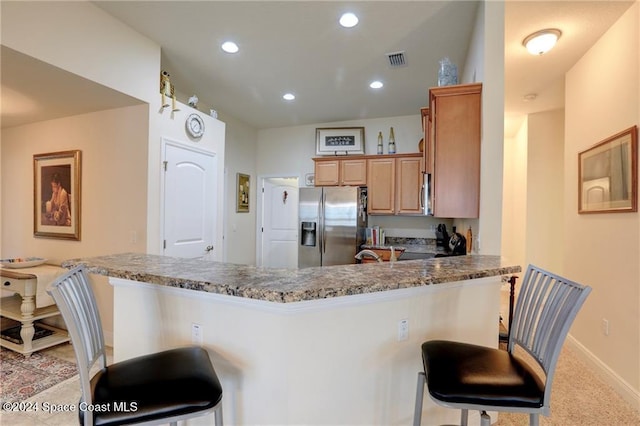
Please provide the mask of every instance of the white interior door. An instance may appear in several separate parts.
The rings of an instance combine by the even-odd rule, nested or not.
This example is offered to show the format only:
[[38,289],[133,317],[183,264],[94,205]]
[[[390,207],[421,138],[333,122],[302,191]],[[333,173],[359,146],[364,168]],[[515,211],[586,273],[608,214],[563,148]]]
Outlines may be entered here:
[[165,143],[164,148],[164,210],[163,214],[164,228],[164,254],[169,256],[184,257],[189,258],[207,256],[213,259],[216,219],[216,174],[217,160],[214,153],[192,150],[186,147]]
[[263,183],[262,203],[263,215],[261,234],[261,244],[262,262],[260,266],[280,268],[297,268],[298,226],[298,178],[264,178]]

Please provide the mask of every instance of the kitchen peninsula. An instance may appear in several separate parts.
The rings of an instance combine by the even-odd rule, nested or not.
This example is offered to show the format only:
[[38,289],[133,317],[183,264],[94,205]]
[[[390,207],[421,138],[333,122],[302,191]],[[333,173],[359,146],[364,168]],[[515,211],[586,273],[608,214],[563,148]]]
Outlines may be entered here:
[[[521,269],[494,256],[466,256],[399,262],[310,268],[295,270],[259,268],[251,266],[140,254],[118,254],[65,261],[62,266],[69,268],[82,264],[92,273],[109,276],[114,289],[114,359],[118,360],[175,346],[201,342],[208,349],[223,384],[225,421],[235,424],[408,424],[412,415],[416,376],[421,367],[420,344],[426,339],[447,338],[496,346],[501,277],[518,273]],[[454,422],[458,415],[425,401],[425,414],[441,423]],[[408,332],[400,333],[399,322],[408,321]],[[193,324],[200,326],[200,333],[192,334]]]

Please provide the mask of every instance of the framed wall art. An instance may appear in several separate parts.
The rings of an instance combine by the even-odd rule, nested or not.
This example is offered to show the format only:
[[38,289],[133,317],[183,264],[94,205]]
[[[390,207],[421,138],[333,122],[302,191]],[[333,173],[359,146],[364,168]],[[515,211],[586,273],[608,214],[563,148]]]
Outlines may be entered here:
[[40,237],[75,240],[80,240],[81,222],[81,151],[77,150],[34,155],[34,235]]
[[242,173],[237,173],[237,203],[236,212],[249,212],[250,205],[249,202],[250,176]]
[[360,154],[364,154],[364,127],[345,127],[341,128],[316,128],[316,155],[337,155]]
[[592,147],[579,153],[578,210],[579,214],[592,213],[637,212],[637,126],[633,126],[596,144]]

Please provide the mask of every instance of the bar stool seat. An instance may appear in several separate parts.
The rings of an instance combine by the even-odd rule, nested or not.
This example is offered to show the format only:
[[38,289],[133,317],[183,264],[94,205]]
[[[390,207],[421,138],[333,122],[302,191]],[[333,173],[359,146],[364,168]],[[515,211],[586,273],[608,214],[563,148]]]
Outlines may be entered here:
[[[575,317],[592,289],[529,264],[525,275],[509,330],[507,351],[461,342],[438,340],[424,342],[421,347],[424,371],[419,372],[414,411],[414,426],[419,426],[421,422],[424,388],[426,384],[431,399],[440,406],[461,409],[461,425],[467,426],[469,409],[481,411],[481,426],[490,426],[492,420],[486,411],[528,412],[531,426],[539,425],[539,414],[549,416],[551,388],[557,362],[563,342]],[[536,369],[516,354],[516,348],[521,349]]]
[[164,424],[169,423],[176,425],[179,420],[215,413],[215,426],[222,426],[222,400],[223,390],[206,350],[200,347],[192,346],[171,349],[138,357],[107,365],[103,331],[95,299],[89,278],[81,265],[55,280],[49,287],[48,291],[54,299],[67,326],[77,359],[81,390],[81,400],[78,408],[80,423],[84,425]]
[[427,386],[431,395],[440,401],[451,403],[523,407],[524,406],[539,408],[543,405],[544,391],[544,384],[530,366],[525,362],[506,351],[477,345],[455,342],[437,340],[423,343],[422,348],[425,371],[429,371]]

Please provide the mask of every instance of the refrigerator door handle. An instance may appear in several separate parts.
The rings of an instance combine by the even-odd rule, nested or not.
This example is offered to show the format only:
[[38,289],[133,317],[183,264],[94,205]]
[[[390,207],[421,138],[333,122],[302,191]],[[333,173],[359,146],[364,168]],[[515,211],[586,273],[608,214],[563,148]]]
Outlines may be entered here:
[[323,190],[320,194],[320,197],[318,203],[318,246],[319,254],[322,255],[322,248],[324,244],[324,215]]
[[326,242],[325,217],[324,212],[325,214],[326,195],[323,191],[321,198],[320,209],[321,233],[321,239],[320,250],[322,254],[326,253]]

